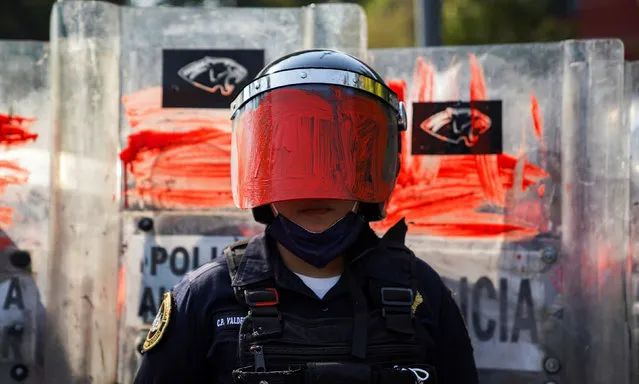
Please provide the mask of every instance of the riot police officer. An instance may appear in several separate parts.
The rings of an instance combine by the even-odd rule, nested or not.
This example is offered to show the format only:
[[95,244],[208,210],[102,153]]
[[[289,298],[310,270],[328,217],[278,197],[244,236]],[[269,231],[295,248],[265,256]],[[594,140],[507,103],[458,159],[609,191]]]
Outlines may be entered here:
[[406,128],[405,107],[374,70],[355,58],[332,50],[311,50],[288,55],[267,66],[233,101],[232,184],[234,201],[239,208],[252,210],[255,220],[266,225],[265,233],[226,247],[223,258],[195,270],[165,295],[157,316],[142,347],[143,358],[135,383],[379,383],[429,383],[472,384],[478,382],[471,344],[460,311],[438,274],[403,245],[407,227],[402,220],[379,239],[368,223],[384,218],[384,205],[393,189],[399,168],[399,132]]

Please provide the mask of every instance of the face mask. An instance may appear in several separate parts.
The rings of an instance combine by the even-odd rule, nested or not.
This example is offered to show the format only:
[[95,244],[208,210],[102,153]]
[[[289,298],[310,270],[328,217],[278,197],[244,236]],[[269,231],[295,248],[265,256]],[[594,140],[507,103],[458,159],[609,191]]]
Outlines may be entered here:
[[279,213],[266,228],[266,233],[274,238],[284,247],[307,263],[321,269],[355,243],[363,229],[367,227],[367,222],[359,215],[351,211],[346,216],[324,231],[317,233],[311,232],[291,221]]

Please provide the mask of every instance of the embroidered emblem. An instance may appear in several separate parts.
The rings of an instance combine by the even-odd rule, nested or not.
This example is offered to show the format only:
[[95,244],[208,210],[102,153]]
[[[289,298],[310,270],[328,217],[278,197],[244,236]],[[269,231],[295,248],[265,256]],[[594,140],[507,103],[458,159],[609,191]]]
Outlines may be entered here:
[[416,310],[423,301],[423,298],[420,292],[418,291],[416,295],[413,303],[411,309],[412,309],[412,313],[414,314]]
[[162,337],[170,319],[172,304],[171,292],[165,292],[161,305],[144,342],[142,348],[142,352],[146,352],[158,344]]

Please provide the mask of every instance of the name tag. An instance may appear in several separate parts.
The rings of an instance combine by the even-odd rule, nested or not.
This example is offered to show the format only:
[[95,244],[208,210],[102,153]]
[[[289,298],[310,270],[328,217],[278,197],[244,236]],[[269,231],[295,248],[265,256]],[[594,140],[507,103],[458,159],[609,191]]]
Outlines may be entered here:
[[216,318],[216,328],[229,328],[227,327],[239,328],[243,321],[245,316],[236,314],[230,314],[226,315],[221,315]]

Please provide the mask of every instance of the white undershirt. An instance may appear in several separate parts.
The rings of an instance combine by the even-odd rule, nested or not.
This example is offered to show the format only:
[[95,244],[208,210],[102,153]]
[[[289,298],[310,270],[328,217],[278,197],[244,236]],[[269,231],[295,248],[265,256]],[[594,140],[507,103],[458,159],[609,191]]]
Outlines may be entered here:
[[307,287],[308,286],[321,300],[325,295],[332,287],[336,285],[340,278],[340,275],[333,277],[323,278],[319,278],[311,277],[295,273],[304,283]]

